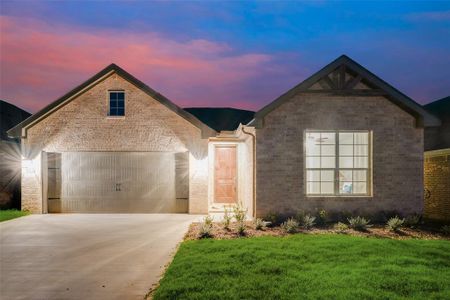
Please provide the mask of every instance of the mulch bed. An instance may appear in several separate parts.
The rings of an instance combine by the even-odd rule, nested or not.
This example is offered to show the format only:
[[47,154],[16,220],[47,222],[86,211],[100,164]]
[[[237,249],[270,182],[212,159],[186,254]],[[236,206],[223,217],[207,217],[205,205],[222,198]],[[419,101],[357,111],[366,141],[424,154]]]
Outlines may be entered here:
[[[432,240],[435,239],[446,239],[450,240],[450,237],[430,228],[403,228],[397,232],[393,232],[380,225],[374,225],[364,232],[358,231],[351,229],[341,232],[335,229],[331,226],[318,227],[308,230],[299,229],[297,234],[344,234],[356,236],[398,239],[408,239],[412,238]],[[246,222],[246,231],[244,236],[239,235],[237,232],[237,223],[231,223],[229,230],[224,229],[222,223],[215,222],[213,225],[211,238],[216,239],[230,239],[248,237],[273,236],[282,236],[291,235],[284,232],[279,226],[275,227],[268,227],[263,230],[256,230],[253,222]],[[196,222],[191,224],[187,233],[185,236],[185,240],[195,240],[199,239],[199,228],[201,223]]]

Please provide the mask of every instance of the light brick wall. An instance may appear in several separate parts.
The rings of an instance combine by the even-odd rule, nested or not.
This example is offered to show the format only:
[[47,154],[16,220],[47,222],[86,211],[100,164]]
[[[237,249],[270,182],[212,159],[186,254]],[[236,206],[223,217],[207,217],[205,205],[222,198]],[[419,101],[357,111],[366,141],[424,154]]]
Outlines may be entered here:
[[[415,119],[410,115],[383,97],[353,97],[331,96],[323,94],[298,94],[265,116],[263,128],[256,130],[257,136],[257,181],[257,216],[263,216],[269,212],[277,212],[290,215],[300,209],[310,211],[321,208],[331,211],[342,211],[368,213],[374,213],[380,211],[396,211],[407,214],[423,211],[423,129],[415,127]],[[330,130],[373,130],[373,197],[305,197],[306,189],[304,185],[304,168],[303,137],[305,129]]]
[[450,222],[450,148],[447,149],[425,152],[424,171],[425,199],[424,216],[429,219],[446,222]]
[[[207,182],[204,168],[201,163],[195,162],[207,159],[207,139],[201,139],[201,130],[192,124],[116,74],[113,74],[46,118],[28,129],[27,138],[23,139],[23,154],[36,159],[42,151],[51,152],[91,151],[157,151],[190,152],[190,213],[207,213]],[[24,175],[22,183],[22,208],[37,212],[42,212],[41,178],[33,179]],[[108,109],[108,90],[125,90],[125,101],[126,117],[116,118],[107,117]]]

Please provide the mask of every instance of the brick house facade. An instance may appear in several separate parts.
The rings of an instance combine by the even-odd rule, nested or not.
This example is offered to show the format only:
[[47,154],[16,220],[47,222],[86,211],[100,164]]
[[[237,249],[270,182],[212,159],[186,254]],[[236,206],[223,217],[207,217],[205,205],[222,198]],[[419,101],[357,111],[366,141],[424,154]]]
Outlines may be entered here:
[[[289,215],[299,210],[361,211],[369,213],[395,210],[405,214],[421,212],[423,208],[423,126],[436,126],[440,122],[414,102],[347,57],[342,56],[258,112],[248,125],[241,125],[236,130],[216,132],[193,116],[115,65],[109,66],[83,84],[9,131],[10,136],[22,137],[23,168],[22,177],[22,208],[38,213],[52,212],[48,205],[53,199],[74,203],[62,212],[77,211],[77,203],[82,202],[82,212],[108,212],[107,194],[126,195],[121,201],[147,196],[135,182],[147,184],[149,193],[169,194],[178,200],[177,160],[158,173],[175,172],[168,182],[161,182],[156,171],[150,184],[136,174],[142,167],[125,165],[120,153],[188,154],[188,174],[184,180],[187,204],[186,211],[173,208],[157,208],[153,199],[146,200],[148,212],[220,213],[229,204],[217,201],[217,194],[229,193],[233,195],[233,203],[242,203],[248,210],[249,216],[263,216],[271,211]],[[327,135],[337,139],[332,144],[319,145],[319,149],[332,149],[333,153],[311,158],[332,162],[327,168],[311,167],[305,137],[310,134]],[[108,94],[111,90],[125,93],[125,117],[108,117]],[[351,154],[352,168],[339,169],[349,158],[344,156],[340,150],[352,148],[351,152],[364,151],[361,155]],[[62,153],[61,166],[55,168],[48,153]],[[318,183],[311,178],[311,173],[332,178]],[[78,192],[92,198],[90,202],[74,197]],[[311,194],[318,184],[327,194]],[[349,182],[343,182],[340,177],[344,173],[354,177]],[[364,168],[352,169],[357,160],[365,162]],[[342,144],[349,133],[352,137],[352,145]],[[107,204],[99,208],[95,202],[97,198]],[[236,163],[224,163],[224,157],[231,157]],[[361,145],[355,141],[359,136],[365,137]],[[77,185],[72,182],[77,180],[83,183]],[[364,181],[355,178],[363,175]],[[117,165],[111,166],[111,158]],[[96,181],[100,175],[104,180]],[[102,160],[94,159],[97,154]]]

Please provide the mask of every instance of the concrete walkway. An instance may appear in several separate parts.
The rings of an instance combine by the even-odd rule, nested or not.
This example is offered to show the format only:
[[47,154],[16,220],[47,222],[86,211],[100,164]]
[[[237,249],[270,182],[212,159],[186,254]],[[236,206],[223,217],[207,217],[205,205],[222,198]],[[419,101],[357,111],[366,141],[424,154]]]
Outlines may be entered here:
[[153,284],[157,283],[166,265],[171,259],[173,252],[187,230],[189,223],[202,218],[198,216],[175,214],[54,214],[52,215],[33,215],[0,223],[0,299],[142,299]]

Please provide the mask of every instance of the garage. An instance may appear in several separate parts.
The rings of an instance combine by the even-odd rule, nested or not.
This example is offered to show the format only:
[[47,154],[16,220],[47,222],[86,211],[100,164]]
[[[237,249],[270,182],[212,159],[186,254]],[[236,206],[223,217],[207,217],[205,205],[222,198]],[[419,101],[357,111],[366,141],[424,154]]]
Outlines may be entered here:
[[47,185],[47,208],[49,213],[188,213],[189,186],[189,171],[188,152],[64,152],[46,154]]

